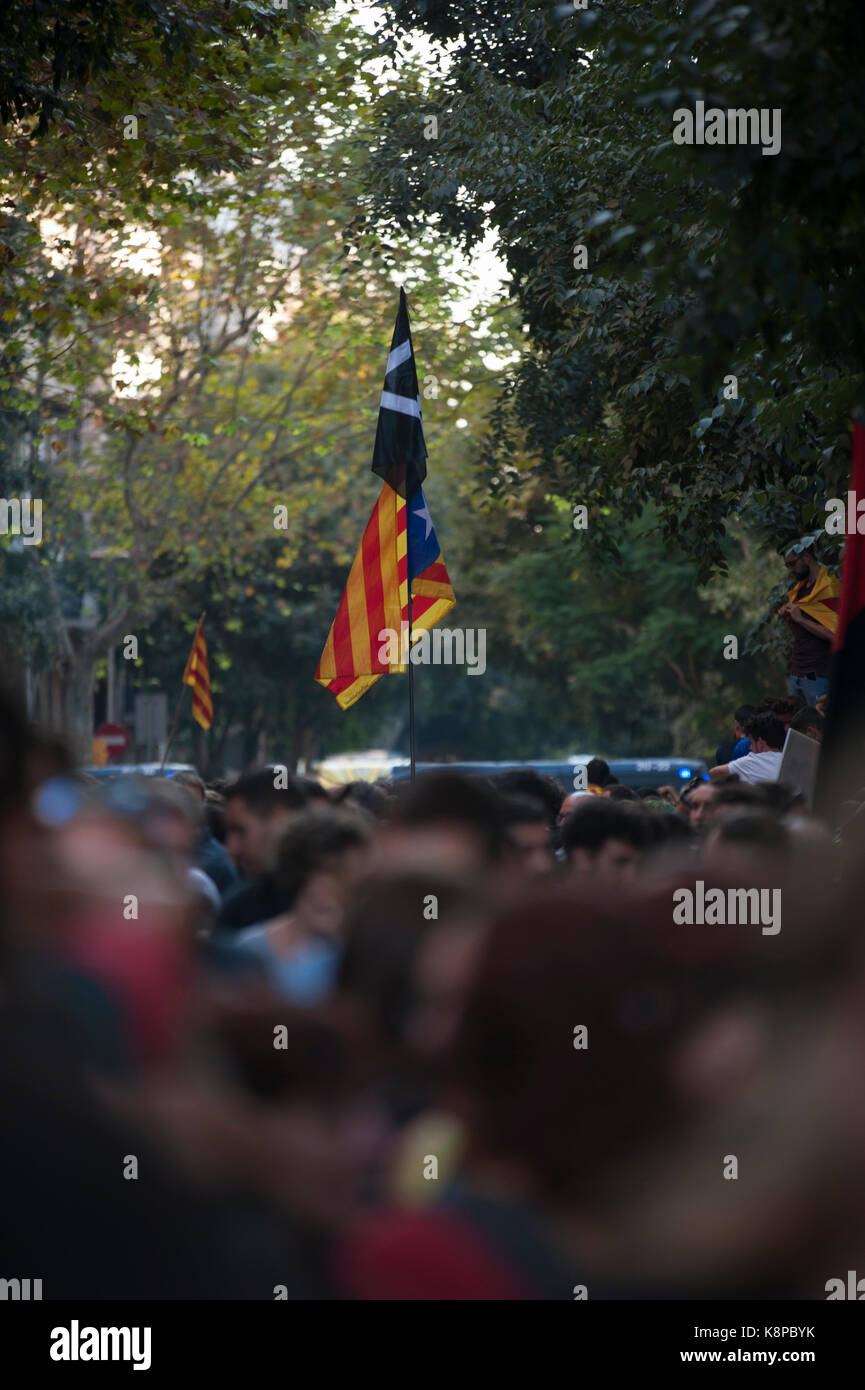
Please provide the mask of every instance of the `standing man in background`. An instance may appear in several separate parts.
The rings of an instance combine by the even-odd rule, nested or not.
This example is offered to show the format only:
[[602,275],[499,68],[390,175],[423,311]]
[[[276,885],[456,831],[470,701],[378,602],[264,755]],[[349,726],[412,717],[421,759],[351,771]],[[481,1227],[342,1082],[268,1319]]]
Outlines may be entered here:
[[791,674],[788,679],[788,694],[799,696],[813,707],[818,697],[828,692],[832,641],[837,627],[840,590],[840,582],[830,575],[825,565],[819,564],[811,549],[799,543],[787,550],[784,562],[791,577],[796,581],[787,601],[778,611],[793,633],[793,644]]

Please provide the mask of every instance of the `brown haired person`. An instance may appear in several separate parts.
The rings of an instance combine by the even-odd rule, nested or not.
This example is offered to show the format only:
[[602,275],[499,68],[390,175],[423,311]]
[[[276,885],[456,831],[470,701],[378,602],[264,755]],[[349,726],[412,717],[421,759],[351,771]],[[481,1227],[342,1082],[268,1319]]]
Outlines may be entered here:
[[[298,816],[284,831],[277,848],[273,882],[291,906],[288,912],[233,934],[227,950],[238,962],[263,970],[272,988],[284,998],[299,1003],[317,1002],[331,994],[339,965],[345,916],[353,889],[367,860],[370,841],[370,821],[359,811],[318,805]],[[223,957],[220,965],[232,964]]]
[[747,723],[746,730],[751,746],[751,752],[727,764],[712,768],[709,773],[713,781],[733,773],[746,783],[773,782],[778,780],[786,731],[782,720],[776,715],[768,713],[754,715]]
[[274,881],[273,872],[276,849],[281,833],[309,802],[309,791],[298,778],[283,775],[275,768],[263,768],[245,774],[226,788],[224,795],[226,837],[225,848],[244,879],[226,894],[218,922],[221,928],[236,930],[257,924],[286,912],[292,903]]
[[779,608],[778,616],[784,618],[793,636],[792,664],[788,684],[788,694],[800,696],[808,705],[814,705],[818,697],[828,692],[831,645],[837,627],[840,598],[840,584],[816,558],[811,549],[797,543],[786,552],[784,562],[790,577],[796,581],[786,603]]

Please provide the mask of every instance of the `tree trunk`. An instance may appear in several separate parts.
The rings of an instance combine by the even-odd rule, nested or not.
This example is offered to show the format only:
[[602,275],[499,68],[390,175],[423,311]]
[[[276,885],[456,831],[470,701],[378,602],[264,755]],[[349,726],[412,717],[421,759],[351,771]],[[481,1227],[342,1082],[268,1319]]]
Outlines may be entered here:
[[93,760],[93,704],[96,660],[86,653],[80,652],[64,664],[60,677],[63,701],[63,725],[62,732],[76,765],[90,765]]

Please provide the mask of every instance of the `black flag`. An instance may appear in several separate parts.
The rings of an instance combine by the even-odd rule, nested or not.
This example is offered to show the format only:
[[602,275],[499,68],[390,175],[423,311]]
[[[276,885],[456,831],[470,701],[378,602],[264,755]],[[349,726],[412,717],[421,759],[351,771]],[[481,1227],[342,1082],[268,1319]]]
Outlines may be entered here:
[[373,456],[372,470],[401,497],[409,500],[425,480],[427,452],[423,434],[419,391],[405,291],[401,289],[399,306],[385,376]]

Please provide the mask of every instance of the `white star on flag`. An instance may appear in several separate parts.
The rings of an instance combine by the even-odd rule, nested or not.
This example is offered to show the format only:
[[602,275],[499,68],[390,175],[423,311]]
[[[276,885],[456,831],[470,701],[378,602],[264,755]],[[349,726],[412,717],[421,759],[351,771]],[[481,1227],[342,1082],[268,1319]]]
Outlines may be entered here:
[[432,520],[426,503],[424,507],[413,512],[413,516],[417,516],[423,518],[426,524],[426,529],[424,539],[427,540],[432,530]]

